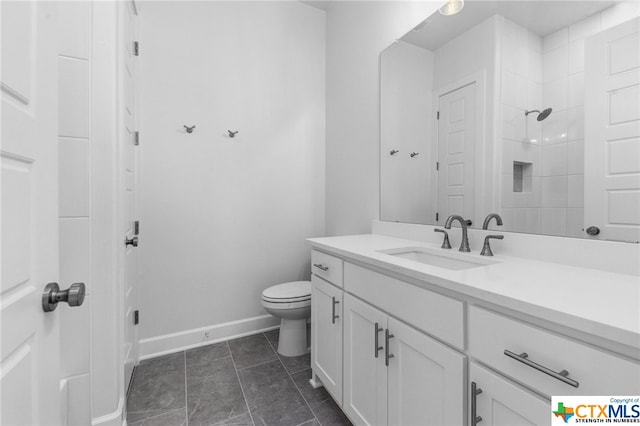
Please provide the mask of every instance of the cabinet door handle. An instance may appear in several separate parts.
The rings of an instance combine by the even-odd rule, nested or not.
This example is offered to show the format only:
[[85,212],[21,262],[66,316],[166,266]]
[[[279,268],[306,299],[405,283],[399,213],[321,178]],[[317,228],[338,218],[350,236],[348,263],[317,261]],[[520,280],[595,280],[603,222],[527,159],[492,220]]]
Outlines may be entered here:
[[580,387],[579,386],[579,382],[575,380],[568,378],[569,374],[568,370],[563,370],[559,372],[556,372],[548,368],[528,359],[528,354],[524,352],[520,354],[517,354],[505,349],[503,354],[522,363],[554,378],[576,388]]
[[329,267],[321,264],[313,264],[313,266],[325,272],[328,271]]
[[378,355],[379,351],[383,349],[383,347],[379,345],[379,333],[384,330],[383,329],[382,327],[379,327],[379,323],[376,322],[374,328],[374,334],[375,338],[374,339],[375,343],[374,350],[374,357],[378,359]]
[[333,297],[332,298],[332,324],[335,324],[337,318],[339,318],[339,315],[336,315],[336,304],[340,303],[341,302],[335,299],[337,298]]
[[389,332],[389,329],[385,329],[385,364],[388,368],[389,364],[389,360],[394,357],[394,354],[389,353],[389,340],[395,336]]
[[482,417],[477,415],[477,406],[476,397],[483,392],[481,388],[478,388],[476,383],[472,381],[471,384],[471,426],[475,426],[484,419]]

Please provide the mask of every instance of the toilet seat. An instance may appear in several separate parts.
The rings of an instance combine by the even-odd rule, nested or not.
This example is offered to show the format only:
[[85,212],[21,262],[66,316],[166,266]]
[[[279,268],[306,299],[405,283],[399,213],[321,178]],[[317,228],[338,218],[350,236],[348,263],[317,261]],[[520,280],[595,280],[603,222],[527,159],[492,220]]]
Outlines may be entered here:
[[298,281],[294,282],[290,282],[277,285],[265,289],[262,294],[262,301],[275,304],[287,304],[299,302],[308,302],[311,298],[311,283],[308,281]]

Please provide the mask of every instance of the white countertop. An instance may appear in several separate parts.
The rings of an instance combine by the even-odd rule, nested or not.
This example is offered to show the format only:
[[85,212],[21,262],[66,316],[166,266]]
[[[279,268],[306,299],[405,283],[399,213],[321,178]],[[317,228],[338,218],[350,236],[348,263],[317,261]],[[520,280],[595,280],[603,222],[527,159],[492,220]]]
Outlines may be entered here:
[[[438,245],[374,234],[307,239],[311,246],[352,260],[386,269],[392,272],[440,286],[444,288],[569,327],[590,334],[600,336],[634,348],[640,348],[640,280],[638,276],[620,274],[547,262],[497,255],[491,258],[499,263],[462,270],[450,270],[396,257],[378,251],[382,250],[407,247],[420,247],[440,249]],[[460,253],[461,258],[487,258],[473,253]],[[446,252],[458,252],[455,248]]]

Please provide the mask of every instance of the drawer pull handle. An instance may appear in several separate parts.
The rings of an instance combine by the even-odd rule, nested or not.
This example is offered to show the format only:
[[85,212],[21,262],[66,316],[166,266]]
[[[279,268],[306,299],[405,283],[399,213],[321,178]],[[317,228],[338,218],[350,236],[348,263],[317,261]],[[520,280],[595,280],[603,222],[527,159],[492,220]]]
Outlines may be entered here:
[[326,272],[327,270],[328,272],[329,267],[327,266],[325,266],[321,264],[316,264],[312,265],[319,269]]
[[383,347],[379,345],[379,333],[384,330],[383,329],[382,327],[379,327],[379,323],[376,322],[374,326],[374,340],[375,344],[374,355],[375,358],[378,358],[379,351],[383,349]]
[[389,353],[389,340],[395,336],[389,332],[389,329],[385,329],[385,364],[388,368],[389,364],[389,360],[394,357],[394,354]]
[[471,382],[471,426],[475,426],[483,420],[481,416],[477,416],[477,406],[476,397],[483,392],[481,388],[478,388],[476,382]]
[[528,366],[548,375],[573,387],[578,388],[579,386],[579,382],[572,379],[568,378],[569,373],[566,369],[559,372],[556,372],[535,362],[528,359],[528,354],[524,352],[518,355],[510,351],[505,349],[503,354],[518,361]]
[[339,315],[336,315],[336,304],[341,303],[334,297],[332,297],[332,324],[335,324],[337,318],[339,318]]

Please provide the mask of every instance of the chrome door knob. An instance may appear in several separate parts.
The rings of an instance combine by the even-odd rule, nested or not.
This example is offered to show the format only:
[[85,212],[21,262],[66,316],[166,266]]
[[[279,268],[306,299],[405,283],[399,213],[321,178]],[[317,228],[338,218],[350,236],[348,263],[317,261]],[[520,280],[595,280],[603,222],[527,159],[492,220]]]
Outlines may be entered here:
[[44,312],[51,312],[55,310],[59,302],[66,302],[73,307],[82,305],[85,297],[85,283],[74,283],[66,290],[60,290],[58,283],[48,283],[45,287],[42,297],[42,305]]
[[134,238],[129,239],[125,239],[125,246],[131,245],[134,247],[138,247],[138,241],[139,241],[137,236],[132,237]]

